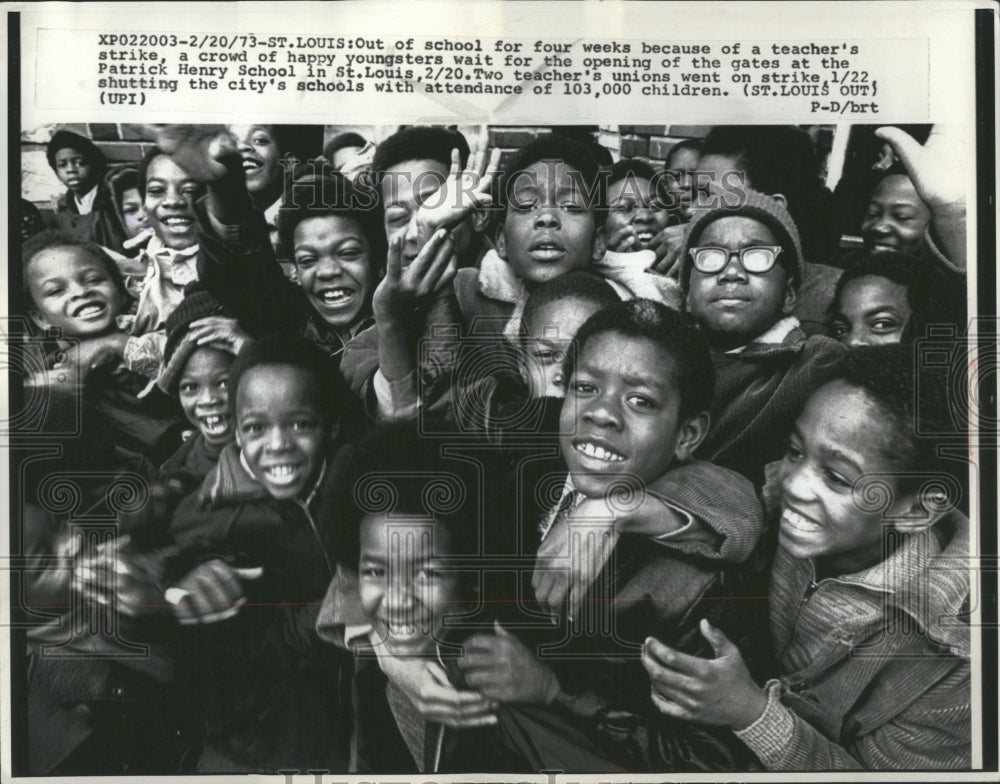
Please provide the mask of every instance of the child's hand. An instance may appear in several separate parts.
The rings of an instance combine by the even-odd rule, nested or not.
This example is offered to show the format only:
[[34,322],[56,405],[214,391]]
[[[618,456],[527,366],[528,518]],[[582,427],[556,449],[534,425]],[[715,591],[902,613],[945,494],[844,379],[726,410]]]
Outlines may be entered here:
[[407,322],[416,308],[428,304],[453,281],[457,270],[453,243],[447,230],[439,229],[423,247],[411,264],[403,269],[402,258],[403,235],[398,233],[390,240],[386,274],[376,290],[373,297],[373,309],[377,323],[400,323]]
[[238,354],[251,339],[250,335],[241,327],[236,319],[219,316],[209,316],[192,322],[189,329],[188,338],[196,345],[220,344],[233,354]]
[[136,617],[153,614],[162,607],[163,597],[162,589],[158,587],[163,575],[162,565],[157,558],[127,551],[130,539],[127,535],[98,546],[92,556],[81,558],[74,567],[73,578],[73,588],[88,602],[103,606],[111,605],[117,612],[130,617]]
[[747,728],[762,715],[767,705],[768,696],[765,690],[755,684],[736,646],[720,631],[703,619],[700,626],[702,634],[710,643],[715,653],[715,659],[705,659],[681,653],[651,638],[647,638],[643,647],[642,661],[652,682],[651,696],[655,705],[663,714],[682,720],[739,729]]
[[164,595],[179,623],[183,625],[208,624],[222,621],[235,616],[246,602],[241,580],[251,580],[259,578],[263,573],[262,567],[250,568],[235,568],[218,558],[200,565],[187,574],[176,586],[167,589]]
[[493,148],[488,160],[482,150],[477,148],[470,153],[465,170],[461,170],[459,149],[453,149],[449,175],[439,190],[426,200],[417,213],[417,221],[423,235],[441,228],[449,228],[460,222],[475,209],[489,207],[493,201],[491,190],[493,181],[498,172],[500,159],[500,149]]
[[495,713],[498,704],[475,691],[458,690],[450,683],[443,667],[437,661],[417,658],[400,658],[379,652],[379,665],[389,680],[404,691],[423,718],[429,721],[456,728],[470,728],[494,725],[498,722]]
[[656,260],[650,269],[663,275],[678,278],[680,270],[680,260],[687,233],[687,224],[669,225],[658,232],[650,241],[650,247],[656,255]]
[[603,498],[583,500],[565,520],[554,525],[539,547],[532,583],[538,601],[556,620],[564,614],[571,621],[577,617],[585,594],[610,557],[616,541],[614,515]]
[[[638,249],[638,238],[633,224],[624,224],[617,229],[608,237],[608,250],[615,252],[631,252]],[[655,241],[655,236],[651,242]]]
[[65,383],[72,387],[84,384],[91,373],[109,365],[116,365],[122,361],[124,349],[129,336],[124,333],[116,332],[99,338],[86,339],[64,351],[59,359],[53,365],[53,372],[57,375],[62,374],[66,375]]
[[965,170],[960,159],[957,140],[949,137],[950,126],[935,125],[923,147],[903,129],[889,126],[879,128],[874,132],[877,137],[889,143],[906,170],[918,194],[934,214],[943,210],[964,209],[965,195]]
[[237,174],[243,181],[242,160],[235,143],[230,134],[218,126],[169,125],[158,128],[156,136],[157,146],[174,159],[176,163],[192,177],[203,183],[212,183],[223,179],[228,175]]
[[504,703],[551,704],[559,695],[560,687],[554,672],[546,665],[539,662],[534,654],[512,634],[495,621],[495,635],[476,634],[464,642],[465,653],[457,662],[467,683],[485,695]]

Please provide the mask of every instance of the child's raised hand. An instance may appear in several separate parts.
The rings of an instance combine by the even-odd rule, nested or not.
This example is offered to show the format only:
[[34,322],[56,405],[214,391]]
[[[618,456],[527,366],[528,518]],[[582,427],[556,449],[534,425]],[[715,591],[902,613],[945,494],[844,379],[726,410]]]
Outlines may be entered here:
[[960,210],[964,208],[965,196],[965,169],[962,164],[958,140],[951,137],[951,126],[934,125],[925,145],[921,145],[914,138],[900,128],[890,126],[878,128],[874,133],[877,137],[889,143],[906,170],[919,196],[935,214],[943,210]]
[[449,176],[438,191],[431,195],[419,209],[416,219],[423,233],[455,226],[475,209],[489,207],[493,202],[491,191],[493,181],[499,170],[500,150],[495,148],[487,159],[483,151],[477,148],[471,152],[465,170],[461,169],[459,149],[452,150]]
[[402,262],[403,234],[397,233],[390,241],[387,260],[386,274],[373,295],[373,310],[378,323],[402,323],[408,321],[416,308],[426,305],[451,283],[457,273],[457,265],[454,256],[454,245],[448,232],[439,228],[422,248],[411,264],[404,268]]
[[497,724],[496,710],[497,704],[476,691],[456,689],[449,681],[444,669],[437,661],[421,658],[400,658],[379,652],[379,665],[388,678],[406,693],[412,703],[422,717],[429,721],[455,728],[470,728]]
[[243,175],[241,158],[235,142],[223,126],[168,125],[157,129],[156,138],[157,146],[174,159],[178,165],[199,182],[212,183],[223,179],[228,175],[238,174],[242,181]]
[[238,354],[251,339],[250,335],[241,327],[236,319],[219,316],[209,316],[192,322],[189,330],[188,337],[195,345],[201,346],[215,344],[234,354]]
[[476,634],[464,642],[464,655],[458,661],[458,665],[467,683],[485,695],[504,703],[550,704],[558,697],[560,690],[559,682],[551,668],[540,662],[530,649],[497,622],[494,623],[495,634]]
[[681,653],[651,638],[646,639],[640,658],[651,679],[651,694],[653,702],[662,713],[677,719],[737,729],[747,728],[762,715],[767,705],[767,692],[754,682],[737,647],[720,631],[703,619],[699,628],[714,650],[715,659],[706,659]]
[[246,601],[241,581],[257,579],[264,573],[262,567],[248,568],[236,568],[218,558],[199,565],[192,570],[176,585],[167,589],[164,595],[179,623],[183,625],[210,624],[234,617]]

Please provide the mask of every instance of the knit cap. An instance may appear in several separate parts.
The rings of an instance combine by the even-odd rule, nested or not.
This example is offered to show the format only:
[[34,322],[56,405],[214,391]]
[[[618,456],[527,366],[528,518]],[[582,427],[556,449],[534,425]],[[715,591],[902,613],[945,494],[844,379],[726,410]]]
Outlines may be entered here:
[[96,166],[100,175],[106,166],[106,158],[98,147],[89,139],[72,131],[60,130],[53,135],[46,148],[46,158],[51,168],[55,169],[55,154],[60,150],[69,148],[77,151],[90,161],[92,165]]
[[719,206],[697,214],[690,223],[680,259],[680,278],[683,288],[687,290],[692,263],[689,251],[691,247],[697,247],[700,236],[710,224],[719,218],[741,216],[756,219],[770,228],[783,250],[778,260],[797,284],[802,282],[804,274],[804,261],[799,233],[791,216],[782,203],[767,195],[751,190],[746,190],[744,199],[737,205],[727,206],[721,196]]
[[[212,316],[229,316],[220,303],[207,291],[199,287],[196,282],[185,288],[185,296],[166,320],[167,337],[164,350],[164,359],[161,371],[155,384],[167,393],[172,395],[189,358],[199,346],[187,339],[190,326],[200,319]],[[232,352],[232,347],[220,342],[210,346]]]

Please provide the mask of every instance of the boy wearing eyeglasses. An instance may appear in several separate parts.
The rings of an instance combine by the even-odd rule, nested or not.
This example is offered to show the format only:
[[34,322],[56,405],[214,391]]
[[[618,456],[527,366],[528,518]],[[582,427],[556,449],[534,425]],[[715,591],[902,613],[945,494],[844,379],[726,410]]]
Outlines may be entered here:
[[843,348],[826,336],[806,337],[792,313],[803,272],[803,258],[798,229],[782,203],[757,192],[747,191],[743,202],[733,207],[724,203],[697,216],[692,222],[682,255],[681,282],[686,294],[686,308],[708,335],[718,382],[711,408],[711,426],[695,457],[741,472],[759,487],[763,485],[765,465],[782,457],[790,424],[812,390],[825,379]]

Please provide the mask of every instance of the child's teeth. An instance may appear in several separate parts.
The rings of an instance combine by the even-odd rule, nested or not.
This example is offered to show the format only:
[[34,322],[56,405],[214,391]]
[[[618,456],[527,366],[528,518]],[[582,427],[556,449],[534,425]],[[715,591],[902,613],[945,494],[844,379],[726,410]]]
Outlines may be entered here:
[[586,455],[600,460],[614,462],[621,462],[624,457],[589,442],[585,442],[577,448]]
[[793,528],[805,531],[815,531],[820,529],[820,526],[799,514],[789,510],[785,510],[782,516],[785,523]]
[[77,316],[83,318],[88,318],[96,315],[102,311],[102,305],[90,305],[78,311]]
[[282,479],[287,478],[294,473],[295,467],[288,465],[272,466],[266,470],[269,476],[275,479]]

